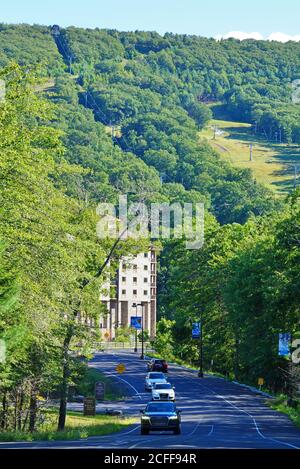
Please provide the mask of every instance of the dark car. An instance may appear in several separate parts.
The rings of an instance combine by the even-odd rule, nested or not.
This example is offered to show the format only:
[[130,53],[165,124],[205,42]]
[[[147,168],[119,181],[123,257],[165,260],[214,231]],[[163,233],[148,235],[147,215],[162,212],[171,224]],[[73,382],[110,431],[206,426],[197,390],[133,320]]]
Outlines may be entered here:
[[152,359],[147,363],[148,371],[157,371],[168,372],[168,365],[165,359]]
[[149,433],[149,431],[160,431],[162,430],[171,431],[175,434],[181,434],[181,415],[180,417],[181,410],[178,410],[173,402],[149,402],[145,410],[141,410],[142,415],[141,418],[141,434],[145,435]]

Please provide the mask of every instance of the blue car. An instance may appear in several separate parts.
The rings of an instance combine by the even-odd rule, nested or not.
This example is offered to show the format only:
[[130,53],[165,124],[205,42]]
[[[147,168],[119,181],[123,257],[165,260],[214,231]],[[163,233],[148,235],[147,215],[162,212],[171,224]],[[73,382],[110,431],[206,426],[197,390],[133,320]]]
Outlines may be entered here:
[[144,435],[149,434],[150,431],[160,431],[162,430],[171,431],[175,434],[181,434],[181,410],[178,410],[174,402],[149,402],[147,405],[145,410],[141,410],[141,434]]

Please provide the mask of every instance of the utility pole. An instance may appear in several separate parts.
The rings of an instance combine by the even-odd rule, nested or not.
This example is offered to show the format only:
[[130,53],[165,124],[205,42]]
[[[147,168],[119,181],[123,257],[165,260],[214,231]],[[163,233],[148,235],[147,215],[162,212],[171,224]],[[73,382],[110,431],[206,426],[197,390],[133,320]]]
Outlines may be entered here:
[[298,172],[298,165],[294,165],[294,188],[295,190],[297,186]]
[[72,74],[72,57],[70,54],[69,59],[69,73]]
[[199,366],[198,377],[202,378],[204,377],[203,368],[203,329],[202,318],[202,314],[200,317],[200,327],[199,346]]
[[110,120],[111,136],[111,141],[112,145],[111,146],[111,157],[113,156],[113,152],[114,140],[114,126]]
[[218,126],[214,125],[214,131],[213,140],[217,139],[216,138],[216,135],[217,127]]
[[250,144],[249,149],[250,147],[250,161],[253,161],[253,144]]

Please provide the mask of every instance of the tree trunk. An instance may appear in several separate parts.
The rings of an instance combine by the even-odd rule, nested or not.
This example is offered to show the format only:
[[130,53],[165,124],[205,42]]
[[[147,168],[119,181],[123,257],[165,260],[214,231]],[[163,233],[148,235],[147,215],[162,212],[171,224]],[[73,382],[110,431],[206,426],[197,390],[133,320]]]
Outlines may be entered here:
[[68,363],[64,363],[63,370],[63,374],[61,387],[60,400],[59,416],[58,423],[58,431],[63,431],[65,427],[66,415],[67,406],[68,388],[68,382],[69,370]]
[[20,396],[18,412],[17,417],[17,428],[20,432],[21,431],[22,425],[22,415],[24,399],[24,395],[23,391],[21,391]]
[[2,408],[1,417],[1,421],[0,423],[1,429],[5,430],[6,429],[7,417],[7,392],[6,390],[3,394],[2,401]]
[[15,398],[14,413],[13,428],[15,432],[17,428],[17,421],[18,405],[19,401],[18,396],[18,391],[16,391]]
[[37,409],[37,401],[36,390],[34,386],[31,391],[30,399],[29,414],[29,430],[30,432],[34,432],[35,430],[36,421]]
[[[64,340],[63,349],[63,373],[61,386],[60,391],[60,403],[58,423],[58,428],[57,426],[58,431],[63,431],[65,427],[66,416],[67,406],[67,402],[69,386],[68,382],[70,373],[69,366],[69,359],[68,355],[70,343],[73,336],[73,325],[69,325],[68,330],[66,336]],[[77,312],[74,316],[74,321],[77,316]]]

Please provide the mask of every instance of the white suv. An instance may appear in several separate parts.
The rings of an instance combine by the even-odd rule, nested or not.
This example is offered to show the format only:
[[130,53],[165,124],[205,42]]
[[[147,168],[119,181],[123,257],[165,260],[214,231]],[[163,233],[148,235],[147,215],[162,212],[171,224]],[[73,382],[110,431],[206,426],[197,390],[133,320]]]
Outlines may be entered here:
[[174,389],[175,389],[170,383],[166,382],[167,383],[157,383],[153,386],[152,391],[152,400],[156,401],[158,400],[162,400],[175,401],[175,393]]
[[164,373],[160,372],[150,372],[146,375],[145,382],[145,390],[147,391],[151,391],[153,388],[154,384],[159,383],[166,383],[167,381],[165,377]]

